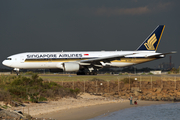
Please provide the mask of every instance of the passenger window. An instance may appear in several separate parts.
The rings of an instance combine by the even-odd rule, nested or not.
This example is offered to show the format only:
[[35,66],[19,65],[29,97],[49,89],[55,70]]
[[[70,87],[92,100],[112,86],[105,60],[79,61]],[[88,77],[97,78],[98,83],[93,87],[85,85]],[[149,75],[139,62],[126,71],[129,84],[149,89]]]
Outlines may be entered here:
[[11,58],[7,58],[6,60],[13,60]]

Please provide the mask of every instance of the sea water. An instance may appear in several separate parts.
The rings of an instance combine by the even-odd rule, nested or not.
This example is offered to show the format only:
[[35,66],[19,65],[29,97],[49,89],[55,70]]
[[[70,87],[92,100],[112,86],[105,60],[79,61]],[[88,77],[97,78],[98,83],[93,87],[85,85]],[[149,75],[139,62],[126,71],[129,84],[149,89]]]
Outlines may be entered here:
[[171,104],[167,104],[153,105],[149,106],[135,107],[129,108],[122,110],[111,113],[108,115],[105,114],[89,120],[180,120],[180,103],[169,103]]

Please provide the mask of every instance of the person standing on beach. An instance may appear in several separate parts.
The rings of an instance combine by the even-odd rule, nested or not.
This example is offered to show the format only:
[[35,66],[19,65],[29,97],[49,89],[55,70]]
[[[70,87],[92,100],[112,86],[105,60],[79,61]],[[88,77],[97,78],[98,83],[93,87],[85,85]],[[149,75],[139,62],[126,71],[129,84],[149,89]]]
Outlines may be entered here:
[[129,98],[130,102],[130,105],[134,105],[132,103],[133,98],[132,94]]

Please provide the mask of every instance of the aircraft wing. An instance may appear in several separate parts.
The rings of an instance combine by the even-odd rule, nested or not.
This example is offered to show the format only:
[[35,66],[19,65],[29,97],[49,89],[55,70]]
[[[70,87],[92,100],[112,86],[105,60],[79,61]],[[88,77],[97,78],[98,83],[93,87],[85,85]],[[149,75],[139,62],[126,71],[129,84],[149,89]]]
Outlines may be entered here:
[[93,59],[81,60],[78,62],[83,63],[89,63],[96,64],[100,64],[100,62],[108,63],[106,62],[111,63],[109,62],[117,59],[123,58],[128,55],[132,55],[137,53],[131,53],[129,54],[125,54],[117,55],[102,57],[95,58]]
[[172,51],[167,53],[162,53],[154,55],[146,56],[149,57],[158,57],[162,55],[173,54],[178,53],[176,51]]

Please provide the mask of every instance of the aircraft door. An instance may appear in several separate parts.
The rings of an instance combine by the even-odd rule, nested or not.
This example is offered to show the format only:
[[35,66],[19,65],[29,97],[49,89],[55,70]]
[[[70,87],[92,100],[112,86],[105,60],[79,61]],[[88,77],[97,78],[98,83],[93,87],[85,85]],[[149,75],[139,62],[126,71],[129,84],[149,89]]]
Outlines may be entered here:
[[24,63],[25,59],[22,55],[20,58],[20,62],[23,63]]

